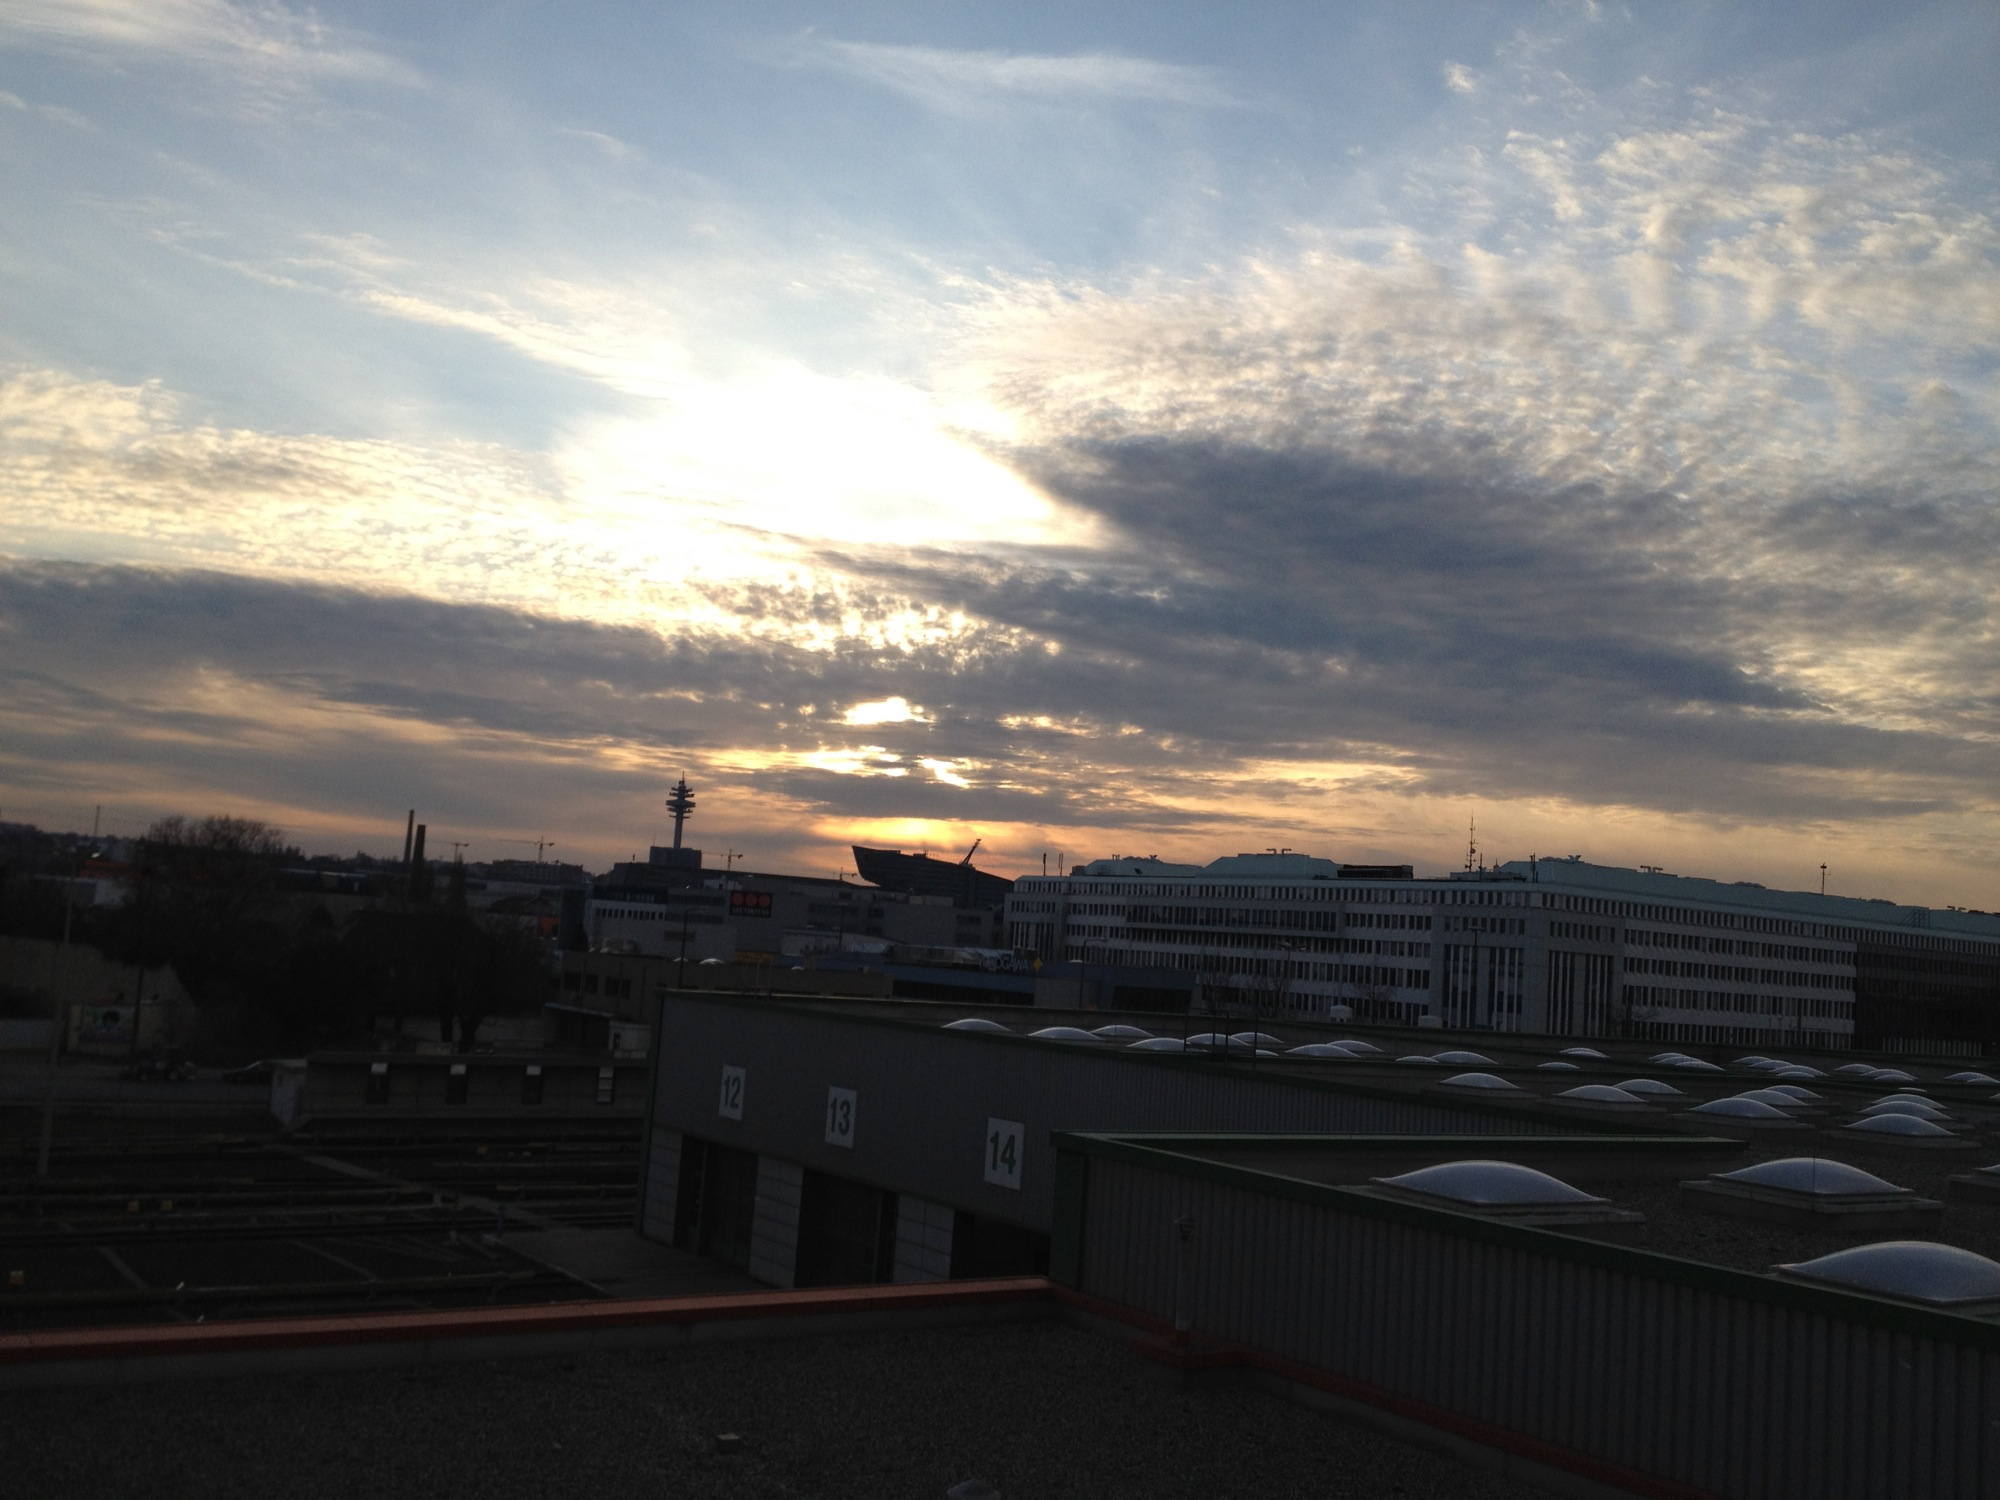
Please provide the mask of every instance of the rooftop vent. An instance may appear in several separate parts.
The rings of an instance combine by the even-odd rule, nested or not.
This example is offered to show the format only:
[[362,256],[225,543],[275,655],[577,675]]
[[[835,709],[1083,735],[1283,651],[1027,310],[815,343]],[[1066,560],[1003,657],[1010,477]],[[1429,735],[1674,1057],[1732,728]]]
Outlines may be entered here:
[[1782,1265],[1774,1269],[1793,1277],[1966,1311],[2000,1311],[2000,1263],[1957,1247],[1926,1241],[1900,1240],[1849,1248],[1803,1263]]

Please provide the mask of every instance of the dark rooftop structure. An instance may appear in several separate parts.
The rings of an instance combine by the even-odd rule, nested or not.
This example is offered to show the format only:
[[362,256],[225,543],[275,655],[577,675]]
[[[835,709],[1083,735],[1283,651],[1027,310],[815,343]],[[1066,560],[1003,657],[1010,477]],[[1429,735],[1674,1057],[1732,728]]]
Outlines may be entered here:
[[965,906],[987,906],[1001,903],[1013,888],[1013,880],[983,872],[970,864],[970,854],[961,862],[948,862],[928,855],[851,845],[859,878],[884,889],[914,895],[943,896]]

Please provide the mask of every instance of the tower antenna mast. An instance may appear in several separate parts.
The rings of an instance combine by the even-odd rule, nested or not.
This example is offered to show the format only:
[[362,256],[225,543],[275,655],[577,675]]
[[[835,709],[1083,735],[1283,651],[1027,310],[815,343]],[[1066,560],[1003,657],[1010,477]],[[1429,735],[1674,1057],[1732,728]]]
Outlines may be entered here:
[[678,850],[682,847],[684,821],[695,809],[696,803],[683,772],[665,802],[674,819],[673,849]]

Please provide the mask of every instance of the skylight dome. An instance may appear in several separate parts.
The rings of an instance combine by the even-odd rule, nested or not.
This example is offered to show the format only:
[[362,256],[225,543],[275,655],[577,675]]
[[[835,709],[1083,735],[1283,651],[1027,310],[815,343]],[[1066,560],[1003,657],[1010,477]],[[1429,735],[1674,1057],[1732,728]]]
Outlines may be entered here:
[[1944,1081],[1950,1083],[1954,1083],[1971,1086],[1983,1086],[2000,1085],[2000,1080],[1981,1072],[1967,1071],[1948,1076]]
[[1746,1120],[1789,1121],[1790,1117],[1782,1110],[1761,1101],[1740,1097],[1727,1097],[1710,1101],[1692,1108],[1689,1113]]
[[1069,1043],[1083,1043],[1102,1045],[1104,1040],[1088,1031],[1070,1026],[1050,1026],[1029,1033],[1030,1038]]
[[1873,1081],[1885,1083],[1899,1083],[1910,1084],[1916,1081],[1915,1076],[1903,1070],[1891,1068],[1876,1069],[1872,1076]]
[[1640,1096],[1654,1096],[1658,1097],[1679,1096],[1682,1092],[1673,1086],[1664,1082],[1646,1078],[1635,1078],[1626,1080],[1615,1086],[1629,1094]]
[[1832,1159],[1795,1157],[1759,1163],[1730,1172],[1715,1174],[1717,1180],[1740,1183],[1821,1197],[1856,1196],[1908,1192],[1862,1169]]
[[1396,1063],[1431,1065],[1436,1063],[1436,1059],[1428,1055],[1416,1054],[1407,1054],[1394,1059]]
[[1150,1039],[1153,1034],[1142,1028],[1126,1024],[1111,1024],[1091,1029],[1093,1034],[1106,1041]]
[[1328,1043],[1310,1043],[1288,1049],[1286,1055],[1299,1057],[1356,1060],[1355,1054],[1336,1044]]
[[1911,1139],[1931,1139],[1956,1138],[1954,1133],[1934,1121],[1904,1113],[1885,1113],[1863,1118],[1841,1128],[1847,1131],[1878,1136]]
[[1576,1046],[1561,1049],[1558,1055],[1563,1057],[1580,1058],[1599,1060],[1608,1060],[1607,1055],[1596,1049],[1583,1046]]
[[1800,1109],[1804,1107],[1803,1103],[1788,1094],[1780,1093],[1773,1089],[1760,1088],[1739,1093],[1733,1097],[1761,1102],[1782,1110]]
[[1858,1112],[1864,1116],[1904,1115],[1933,1120],[1941,1120],[1949,1117],[1948,1112],[1926,1101],[1907,1099],[1885,1099],[1865,1106]]
[[1866,1063],[1855,1062],[1835,1067],[1834,1072],[1841,1075],[1856,1076],[1863,1074],[1872,1074],[1875,1070],[1874,1066]]
[[1735,1059],[1735,1066],[1762,1066],[1771,1063],[1772,1059],[1763,1055],[1751,1054]]
[[1759,1092],[1786,1095],[1805,1103],[1820,1102],[1824,1097],[1809,1088],[1800,1085],[1779,1083],[1771,1085]]
[[1432,1166],[1375,1182],[1425,1195],[1473,1205],[1535,1206],[1605,1202],[1532,1167],[1496,1160],[1467,1160]]
[[1246,1031],[1232,1034],[1228,1039],[1233,1043],[1256,1047],[1283,1047],[1282,1040],[1267,1033]]
[[1718,1073],[1724,1071],[1720,1066],[1703,1060],[1692,1058],[1686,1058],[1672,1065],[1685,1071],[1698,1072]]
[[1492,1065],[1493,1060],[1479,1053],[1465,1050],[1446,1050],[1433,1055],[1433,1060],[1441,1064],[1460,1066]]
[[1562,1060],[1552,1060],[1535,1065],[1538,1069],[1545,1070],[1568,1071],[1580,1071],[1579,1065],[1573,1062]]
[[1343,1047],[1353,1053],[1370,1054],[1379,1053],[1382,1049],[1375,1045],[1359,1039],[1343,1038],[1336,1038],[1332,1044]]
[[1465,1072],[1441,1080],[1440,1086],[1469,1089],[1522,1092],[1518,1085],[1490,1073],[1476,1072]]
[[1677,1064],[1689,1060],[1688,1055],[1677,1052],[1663,1052],[1652,1056],[1649,1060],[1659,1064]]
[[943,1024],[943,1029],[965,1032],[979,1032],[1012,1035],[1010,1028],[986,1018],[970,1017]]
[[1822,1070],[1803,1065],[1791,1065],[1776,1071],[1772,1076],[1780,1080],[1791,1081],[1802,1081],[1826,1076]]
[[1126,1050],[1136,1050],[1166,1053],[1182,1053],[1186,1051],[1186,1046],[1181,1039],[1169,1037],[1153,1037],[1127,1044]]
[[1947,1305],[2000,1300],[2000,1262],[1954,1246],[1925,1241],[1901,1240],[1856,1247],[1778,1269],[1795,1276],[1881,1294]]
[[1600,1084],[1589,1084],[1565,1090],[1556,1096],[1558,1099],[1600,1107],[1635,1109],[1647,1107],[1646,1101],[1622,1088]]

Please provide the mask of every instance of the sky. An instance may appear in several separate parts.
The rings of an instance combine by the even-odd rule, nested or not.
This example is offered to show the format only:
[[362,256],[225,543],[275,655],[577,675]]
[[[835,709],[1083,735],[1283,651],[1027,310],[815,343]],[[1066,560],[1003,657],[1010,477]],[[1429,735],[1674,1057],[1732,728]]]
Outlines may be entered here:
[[688,841],[756,867],[833,875],[854,841],[936,852],[1012,876],[1119,853],[1198,861],[1258,848],[1456,869],[1474,819],[1484,860],[1559,854],[1795,888],[2000,908],[2000,97],[2000,8],[1967,3],[890,4],[238,4],[228,0],[0,0],[0,818],[133,834],[166,812],[265,817],[310,851],[398,851],[407,808],[476,860],[531,852],[600,867],[669,837],[663,797],[684,772],[699,798]]

